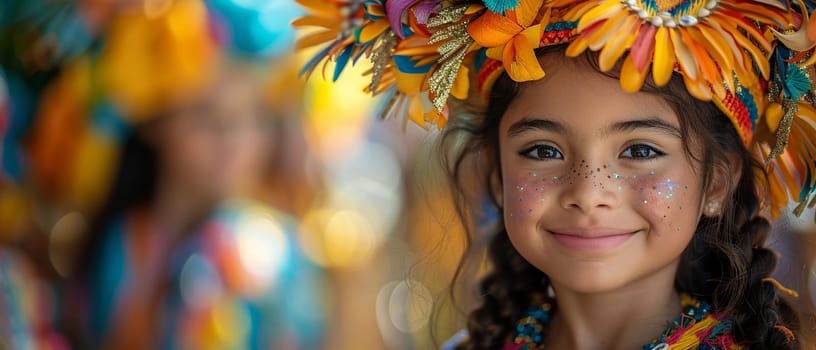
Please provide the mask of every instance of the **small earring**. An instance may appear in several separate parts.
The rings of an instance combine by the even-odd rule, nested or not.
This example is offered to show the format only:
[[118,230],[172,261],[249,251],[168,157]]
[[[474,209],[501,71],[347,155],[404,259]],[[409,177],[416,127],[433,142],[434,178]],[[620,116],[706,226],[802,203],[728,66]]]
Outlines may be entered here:
[[712,201],[707,204],[707,210],[710,216],[711,215],[716,215],[720,208],[720,203],[717,201]]

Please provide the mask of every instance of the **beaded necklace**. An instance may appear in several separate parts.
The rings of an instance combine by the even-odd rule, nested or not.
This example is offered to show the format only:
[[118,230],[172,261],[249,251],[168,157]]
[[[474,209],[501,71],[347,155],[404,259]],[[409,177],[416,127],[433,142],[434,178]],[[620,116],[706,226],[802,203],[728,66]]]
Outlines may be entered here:
[[[666,330],[649,344],[643,346],[643,350],[691,349],[712,350],[741,349],[739,345],[734,342],[731,332],[731,321],[725,318],[723,314],[713,313],[710,304],[704,301],[698,300],[685,293],[681,293],[682,314],[669,324]],[[544,331],[550,321],[555,306],[550,300],[527,310],[518,322],[510,342],[504,345],[503,350],[525,350],[544,349]]]

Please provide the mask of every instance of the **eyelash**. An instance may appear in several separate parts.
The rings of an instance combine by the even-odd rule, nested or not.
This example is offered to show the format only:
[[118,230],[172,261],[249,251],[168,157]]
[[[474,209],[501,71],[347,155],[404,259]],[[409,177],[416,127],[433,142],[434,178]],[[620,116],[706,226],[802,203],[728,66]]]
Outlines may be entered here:
[[[520,155],[534,160],[559,160],[563,159],[563,154],[556,148],[550,145],[542,144],[536,144],[519,152]],[[545,157],[541,157],[539,153],[547,151],[556,154],[556,156]],[[536,151],[536,155],[531,154]]]
[[[665,155],[665,153],[652,146],[645,144],[634,144],[625,148],[619,157],[629,159],[641,161],[646,160],[651,160]],[[564,158],[562,153],[556,148],[550,145],[542,144],[536,144],[519,152],[520,155],[535,160],[561,160]],[[631,152],[639,152],[648,152],[652,154],[644,157],[635,157]],[[541,152],[550,152],[551,156],[541,156]],[[535,151],[535,155],[531,154]],[[629,156],[624,154],[629,153]]]
[[[665,153],[652,146],[645,144],[634,144],[625,148],[623,152],[621,153],[620,157],[635,160],[651,160],[665,155]],[[634,149],[637,148],[641,151],[644,151],[654,153],[650,156],[642,157],[634,157],[631,153],[636,150]],[[623,155],[628,152],[631,154],[628,157]]]

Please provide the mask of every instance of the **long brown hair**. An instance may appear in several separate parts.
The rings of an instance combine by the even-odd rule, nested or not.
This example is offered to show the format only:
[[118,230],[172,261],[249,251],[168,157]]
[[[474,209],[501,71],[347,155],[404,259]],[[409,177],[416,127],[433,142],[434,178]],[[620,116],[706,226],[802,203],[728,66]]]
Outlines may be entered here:
[[[728,118],[712,103],[695,99],[686,91],[681,75],[675,74],[666,86],[658,87],[648,79],[642,91],[660,95],[678,116],[686,154],[701,165],[705,189],[716,172],[743,174],[731,184],[719,218],[700,218],[694,237],[682,254],[675,282],[676,289],[711,302],[716,311],[726,313],[732,319],[734,338],[749,349],[796,349],[800,346],[797,340],[790,341],[783,328],[798,333],[798,318],[787,301],[779,296],[776,287],[767,279],[775,268],[777,257],[764,243],[770,231],[770,223],[760,215],[761,203],[767,192],[767,178],[763,168],[747,150]],[[486,349],[499,348],[507,341],[523,311],[530,307],[535,294],[544,294],[550,285],[548,277],[525,260],[511,244],[500,217],[498,228],[487,245],[487,258],[491,268],[479,284],[480,305],[467,315],[468,341],[459,345],[456,349]],[[462,181],[467,158],[483,149],[488,156],[488,167],[498,167],[498,131],[501,117],[518,92],[519,84],[511,80],[505,73],[494,83],[485,113],[476,118],[452,118],[442,137],[441,146],[447,148],[457,144],[456,152],[442,153],[461,219],[467,223],[474,208],[468,206]],[[485,248],[474,243],[472,225],[468,230],[468,251],[460,262],[450,290],[455,290],[476,255],[472,252]],[[577,59],[598,71],[597,54],[589,52]],[[563,54],[564,45],[538,49],[537,55]],[[700,152],[692,153],[689,144],[692,139],[705,145]],[[489,171],[485,171],[483,183],[490,184]],[[492,198],[494,205],[501,212],[497,199]],[[618,78],[614,70],[608,76]]]

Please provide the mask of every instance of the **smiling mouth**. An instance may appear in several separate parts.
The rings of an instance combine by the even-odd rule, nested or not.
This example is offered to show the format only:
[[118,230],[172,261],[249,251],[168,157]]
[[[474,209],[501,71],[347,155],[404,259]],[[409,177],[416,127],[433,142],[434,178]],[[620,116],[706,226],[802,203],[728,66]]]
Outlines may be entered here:
[[637,233],[637,231],[632,232],[597,235],[589,235],[569,234],[554,232],[550,232],[557,242],[568,249],[582,251],[601,251],[614,248],[622,244]]

